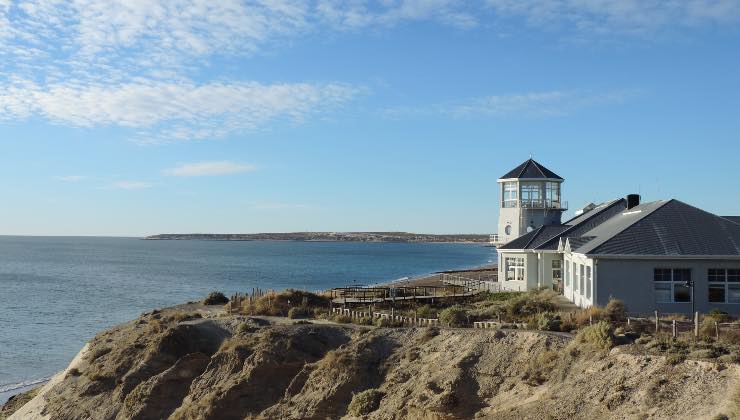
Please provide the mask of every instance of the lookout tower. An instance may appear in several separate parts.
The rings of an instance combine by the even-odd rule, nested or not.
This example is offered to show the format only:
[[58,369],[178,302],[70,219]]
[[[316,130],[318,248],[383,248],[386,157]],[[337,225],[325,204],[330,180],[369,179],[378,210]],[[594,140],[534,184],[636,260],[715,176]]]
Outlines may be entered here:
[[561,200],[561,185],[564,179],[530,158],[504,175],[497,181],[500,186],[500,210],[498,226],[498,235],[493,242],[497,244],[504,244],[532,230],[544,225],[560,224],[562,214],[567,208],[567,203]]

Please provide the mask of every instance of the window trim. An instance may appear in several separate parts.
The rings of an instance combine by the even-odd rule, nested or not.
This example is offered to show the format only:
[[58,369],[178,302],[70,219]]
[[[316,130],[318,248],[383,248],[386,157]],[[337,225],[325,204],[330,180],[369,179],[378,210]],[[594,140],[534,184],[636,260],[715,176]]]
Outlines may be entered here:
[[[654,298],[656,303],[667,304],[689,304],[694,302],[693,288],[689,287],[689,301],[675,301],[675,285],[677,284],[681,285],[685,284],[685,280],[675,280],[675,272],[679,270],[688,270],[689,280],[693,277],[692,268],[679,268],[657,267],[654,269],[653,284]],[[670,301],[662,301],[658,300],[658,296],[655,292],[655,286],[657,284],[663,285],[670,284]],[[670,273],[670,280],[654,280],[658,270],[668,270]]]
[[[740,281],[730,281],[730,276],[736,276],[740,273],[740,269],[736,268],[707,268],[707,302],[710,304],[715,304],[724,305],[728,304],[732,305],[736,305],[740,304],[740,299],[736,302],[730,302],[730,286],[736,286],[731,288],[734,289],[740,288]],[[712,286],[716,287],[719,286],[724,286],[724,301],[713,301],[709,300],[709,291]],[[717,280],[717,274],[715,273],[710,277],[710,271],[722,271],[721,280]],[[734,271],[736,273],[730,274],[730,270]]]

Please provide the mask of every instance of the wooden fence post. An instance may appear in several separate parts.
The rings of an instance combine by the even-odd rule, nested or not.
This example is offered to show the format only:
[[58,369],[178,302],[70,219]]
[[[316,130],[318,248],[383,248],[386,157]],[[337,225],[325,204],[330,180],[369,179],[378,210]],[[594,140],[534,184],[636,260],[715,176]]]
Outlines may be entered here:
[[659,314],[657,310],[654,311],[655,317],[655,332],[658,333],[659,329]]
[[699,312],[697,311],[694,316],[694,336],[697,337],[698,337],[699,333]]
[[719,322],[715,321],[715,332],[716,340],[719,340],[719,332],[718,323]]
[[677,336],[677,329],[676,320],[673,320],[672,323],[672,337],[675,339]]

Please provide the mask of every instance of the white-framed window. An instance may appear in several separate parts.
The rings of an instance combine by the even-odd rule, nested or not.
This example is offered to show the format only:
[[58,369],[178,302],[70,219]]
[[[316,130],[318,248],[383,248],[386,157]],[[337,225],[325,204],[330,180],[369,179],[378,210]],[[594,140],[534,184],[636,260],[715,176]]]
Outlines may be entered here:
[[521,188],[521,206],[524,207],[537,208],[541,208],[541,202],[542,196],[541,187],[539,183],[523,183],[520,188]]
[[565,285],[566,287],[570,287],[571,282],[570,277],[569,264],[565,263],[564,265],[565,271]]
[[556,182],[546,182],[545,187],[545,197],[548,207],[553,207],[557,208],[559,204],[560,200],[560,184]]
[[552,277],[553,281],[561,281],[562,279],[562,261],[558,259],[554,259],[552,262]]
[[585,293],[584,281],[585,283],[585,268],[583,264],[580,264],[579,267],[580,271],[579,272],[579,289],[582,295]]
[[708,301],[711,303],[740,303],[740,269],[724,269],[710,268],[707,273],[708,285]]
[[578,272],[577,263],[573,262],[572,265],[573,286],[574,291],[579,291],[578,287],[579,285]]
[[505,208],[512,208],[517,207],[518,193],[518,189],[517,182],[504,182],[503,193],[503,201],[502,206]]
[[521,280],[525,280],[525,259],[522,257],[505,257],[506,277],[506,281]]
[[656,303],[684,303],[692,301],[691,290],[687,283],[691,280],[691,270],[680,268],[654,268],[654,286]]
[[590,266],[586,266],[586,296],[588,299],[592,299],[592,269]]

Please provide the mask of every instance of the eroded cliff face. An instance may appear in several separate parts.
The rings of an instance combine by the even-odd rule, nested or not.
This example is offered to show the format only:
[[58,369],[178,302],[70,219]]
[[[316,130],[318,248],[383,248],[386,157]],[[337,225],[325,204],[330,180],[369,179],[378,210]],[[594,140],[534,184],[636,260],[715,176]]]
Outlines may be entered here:
[[709,418],[720,413],[733,416],[740,376],[737,366],[687,361],[674,366],[660,358],[625,354],[616,349],[609,354],[572,345],[567,337],[534,332],[445,329],[378,329],[331,325],[263,325],[242,317],[193,318],[176,311],[150,314],[96,336],[77,363],[35,400],[38,411],[26,411],[26,416],[56,419],[243,419],[247,418],[298,419],[353,418],[347,411],[355,393],[375,388],[383,395],[378,405],[365,418],[373,419],[532,418]]

